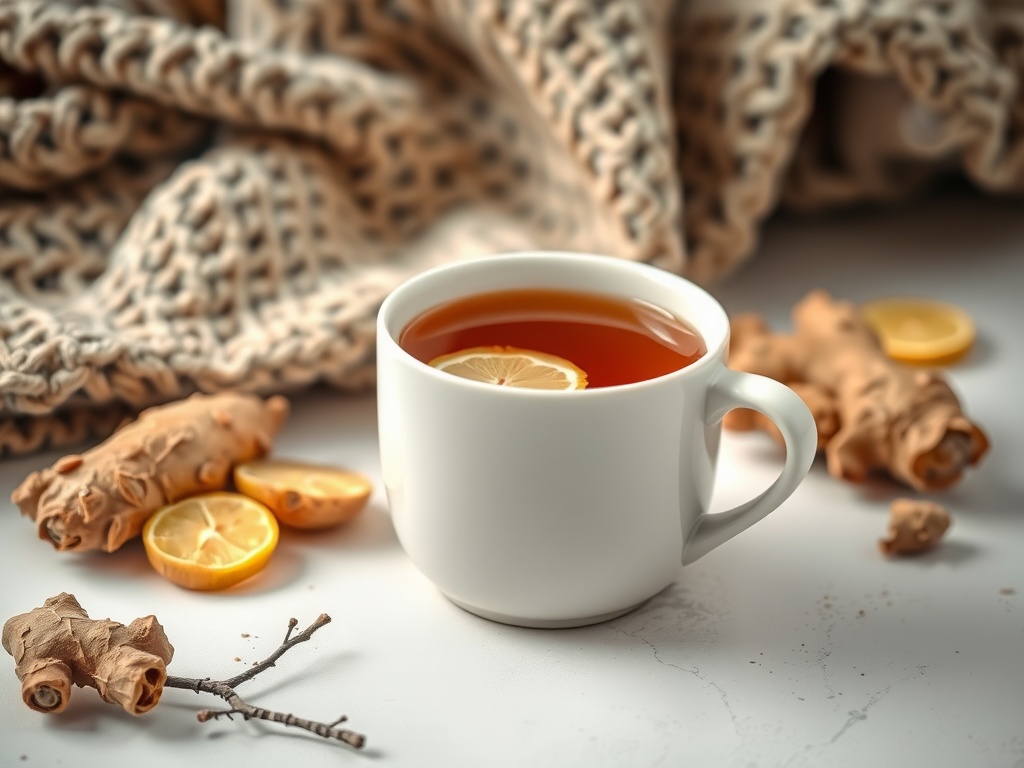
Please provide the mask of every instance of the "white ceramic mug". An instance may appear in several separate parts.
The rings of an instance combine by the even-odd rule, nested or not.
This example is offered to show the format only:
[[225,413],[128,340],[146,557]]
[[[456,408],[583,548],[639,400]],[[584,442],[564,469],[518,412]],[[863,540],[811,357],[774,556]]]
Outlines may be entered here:
[[[526,252],[487,256],[433,268],[402,284],[385,299],[377,319],[378,423],[383,477],[397,536],[412,562],[452,601],[471,612],[496,621],[534,627],[579,626],[613,618],[636,607],[675,581],[680,569],[764,517],[783,502],[805,477],[816,451],[816,429],[807,407],[791,390],[774,380],[725,368],[730,326],[724,308],[703,289],[664,270],[611,257],[552,252]],[[436,370],[411,356],[397,342],[404,327],[420,313],[443,302],[477,293],[518,288],[566,289],[640,299],[666,309],[701,332],[708,352],[695,363],[664,376],[627,385],[572,391],[520,389],[475,382]],[[727,512],[709,513],[723,415],[738,406],[761,411],[778,425],[786,444],[786,460],[779,478],[756,498]]]

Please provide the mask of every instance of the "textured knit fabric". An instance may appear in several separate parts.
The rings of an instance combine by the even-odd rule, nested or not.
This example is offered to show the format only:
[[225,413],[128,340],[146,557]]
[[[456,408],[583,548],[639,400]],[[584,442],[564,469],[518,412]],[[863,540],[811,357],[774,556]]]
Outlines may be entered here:
[[199,391],[287,392],[319,382],[356,390],[373,382],[373,318],[382,299],[398,282],[433,264],[498,251],[535,247],[592,251],[654,264],[710,285],[754,254],[759,225],[781,203],[804,208],[902,196],[941,174],[957,171],[987,190],[1019,194],[1024,186],[1024,4],[1016,0],[235,0],[110,0],[103,2],[0,0],[0,456],[97,437],[141,407]]

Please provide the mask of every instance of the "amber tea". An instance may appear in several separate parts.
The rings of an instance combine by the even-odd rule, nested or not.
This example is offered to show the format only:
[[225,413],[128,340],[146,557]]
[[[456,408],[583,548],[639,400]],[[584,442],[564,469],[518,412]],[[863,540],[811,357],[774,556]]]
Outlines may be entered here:
[[643,301],[576,291],[531,288],[497,291],[462,297],[433,307],[412,320],[401,333],[398,344],[410,354],[424,363],[464,350],[488,346],[506,346],[553,355],[571,362],[586,374],[588,388],[624,385],[658,377],[688,366],[706,353],[706,345],[697,331],[661,307]]

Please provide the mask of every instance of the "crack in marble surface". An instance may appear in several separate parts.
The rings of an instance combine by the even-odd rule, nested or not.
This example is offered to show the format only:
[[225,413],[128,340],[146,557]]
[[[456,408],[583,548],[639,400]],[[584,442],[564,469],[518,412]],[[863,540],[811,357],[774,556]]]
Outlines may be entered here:
[[718,694],[732,725],[735,735],[740,736],[740,724],[737,716],[733,709],[727,693],[721,686],[701,673],[699,667],[686,667],[664,660],[661,656],[656,646],[649,640],[638,633],[639,631],[632,632],[616,627],[615,629],[625,635],[640,641],[650,648],[654,658],[658,663],[686,673],[714,689]]
[[893,686],[891,684],[885,688],[868,695],[868,701],[862,708],[849,710],[847,719],[831,738],[826,742],[809,743],[793,754],[782,764],[782,768],[788,768],[800,757],[816,749],[825,749],[833,746],[856,725],[868,719],[868,710],[875,705],[889,694]]
[[867,703],[862,708],[849,711],[849,718],[830,740],[829,745],[833,745],[855,725],[867,719],[867,711],[890,692],[892,684],[882,690],[870,695]]

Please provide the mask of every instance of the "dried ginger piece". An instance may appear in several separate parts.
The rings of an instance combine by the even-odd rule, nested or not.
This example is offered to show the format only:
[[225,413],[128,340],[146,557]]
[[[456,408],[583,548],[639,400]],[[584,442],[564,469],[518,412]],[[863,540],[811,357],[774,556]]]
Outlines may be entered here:
[[[760,317],[747,314],[734,319],[729,365],[735,369],[768,376],[790,386],[805,400],[814,415],[819,431],[819,448],[825,452],[828,470],[836,478],[862,482],[870,473],[881,471],[918,490],[945,489],[960,481],[965,468],[976,465],[988,450],[989,442],[983,431],[963,414],[958,399],[939,373],[908,366],[888,358],[858,308],[850,302],[835,301],[826,291],[812,291],[793,310],[794,334],[773,334]],[[775,432],[766,418],[748,411],[734,411],[726,417],[726,427],[741,430],[760,428]]]
[[12,494],[12,501],[36,522],[40,539],[50,540],[59,551],[103,550],[111,553],[140,532],[147,518],[160,507],[198,493],[225,488],[233,465],[266,455],[289,412],[288,400],[277,395],[266,400],[249,394],[225,393],[213,395],[197,394],[176,403],[148,409],[101,444],[83,454],[62,457],[49,468],[30,475]]
[[890,517],[887,537],[879,541],[879,549],[886,556],[921,552],[934,546],[942,537],[951,525],[951,518],[947,510],[940,505],[927,501],[905,498],[894,500],[890,506]]
[[135,716],[147,712],[158,704],[167,677],[166,666],[171,661],[173,650],[162,627],[153,615],[137,619],[127,626],[107,619],[91,619],[72,594],[63,593],[45,600],[44,605],[6,620],[2,633],[2,645],[15,659],[17,676],[21,680],[23,701],[31,708],[42,713],[58,713],[66,707],[70,697],[71,684],[96,688],[103,700],[119,706]]

